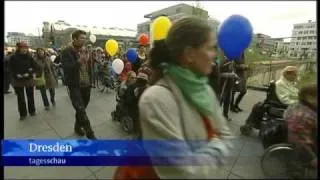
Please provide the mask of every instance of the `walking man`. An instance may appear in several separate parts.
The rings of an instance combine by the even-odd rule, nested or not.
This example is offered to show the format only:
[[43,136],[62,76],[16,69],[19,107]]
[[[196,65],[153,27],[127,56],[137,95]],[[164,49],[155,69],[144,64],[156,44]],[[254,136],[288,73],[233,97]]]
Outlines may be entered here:
[[89,77],[88,72],[88,63],[86,58],[81,58],[81,54],[86,40],[86,32],[81,30],[77,30],[72,33],[72,43],[62,51],[61,61],[65,77],[65,83],[69,90],[69,95],[73,106],[76,112],[75,118],[76,118],[74,129],[75,133],[81,136],[86,135],[87,138],[92,139],[96,139],[90,123],[89,119],[85,110],[90,100],[90,94],[91,90]]

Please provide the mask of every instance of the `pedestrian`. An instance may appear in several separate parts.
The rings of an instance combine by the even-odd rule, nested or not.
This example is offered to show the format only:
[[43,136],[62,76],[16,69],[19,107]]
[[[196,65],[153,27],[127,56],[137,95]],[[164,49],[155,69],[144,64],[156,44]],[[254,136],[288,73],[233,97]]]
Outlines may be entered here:
[[220,61],[221,65],[220,66],[220,85],[219,89],[220,93],[220,104],[223,108],[223,114],[225,118],[229,121],[232,121],[232,118],[229,117],[229,111],[232,104],[232,96],[233,88],[235,88],[235,84],[237,77],[237,75],[233,72],[233,68],[232,63],[227,57],[225,57],[221,60]]
[[[243,53],[238,61],[235,61],[235,72],[239,78],[237,81],[235,88],[233,90],[232,95],[231,106],[230,110],[233,112],[241,112],[243,111],[239,106],[240,103],[243,98],[247,92],[247,75],[248,65],[245,64],[245,57],[244,53]],[[239,95],[235,98],[236,92],[239,92]],[[235,103],[234,101],[235,100]]]
[[81,136],[86,135],[90,139],[96,139],[94,132],[92,129],[89,118],[86,112],[86,108],[89,103],[91,90],[89,76],[88,74],[87,57],[83,51],[83,47],[85,43],[86,39],[86,32],[81,30],[77,30],[72,33],[72,41],[70,45],[63,50],[61,59],[64,72],[65,76],[65,82],[69,90],[69,95],[73,106],[76,112],[75,117],[75,122],[74,129],[75,133]]
[[36,51],[36,56],[35,61],[37,64],[39,68],[37,72],[36,73],[36,86],[40,91],[43,102],[45,109],[45,110],[49,110],[50,106],[47,95],[47,90],[48,88],[50,94],[50,98],[52,106],[55,106],[55,89],[57,85],[57,80],[54,71],[54,65],[50,58],[48,58],[45,54],[45,50],[42,48],[38,48]]
[[8,50],[7,53],[4,58],[4,92],[5,94],[9,94],[11,93],[10,89],[11,79],[11,74],[9,65],[9,61],[11,57],[13,54],[11,50]]
[[17,43],[17,49],[14,55],[10,58],[9,62],[9,66],[12,77],[12,85],[14,88],[17,97],[18,105],[18,109],[20,116],[20,120],[24,120],[27,116],[27,109],[25,97],[25,91],[27,96],[28,110],[30,116],[36,116],[36,111],[34,101],[34,86],[35,84],[33,78],[33,73],[37,70],[37,66],[34,60],[31,56],[28,50],[28,46],[25,42]]
[[[227,141],[231,135],[230,131],[222,114],[215,94],[209,86],[207,77],[211,72],[211,65],[212,59],[216,56],[216,52],[213,50],[214,40],[210,26],[205,21],[192,17],[188,17],[175,22],[170,29],[166,39],[155,41],[151,53],[151,67],[160,73],[152,74],[160,76],[152,78],[154,83],[144,91],[139,101],[139,117],[141,132],[144,148],[150,157],[152,163],[160,159],[155,157],[167,157],[166,162],[171,162],[176,165],[162,166],[155,165],[145,166],[120,167],[116,172],[115,179],[191,179],[195,178],[204,179],[214,178],[215,175],[213,170],[221,165],[224,159],[228,154],[229,147]],[[162,140],[158,143],[165,141],[165,151],[158,151],[155,147],[151,147],[144,144],[149,140]],[[193,164],[175,164],[178,161],[188,162],[191,156]],[[164,154],[171,154],[171,150],[174,155],[169,157]],[[173,156],[179,156],[179,160]]]
[[62,68],[61,59],[61,50],[62,49],[58,50],[57,55],[53,62],[54,67],[55,69],[54,73],[55,73],[57,85],[58,85],[58,77],[60,77],[62,81],[62,84],[64,87],[65,83],[64,76]]
[[99,73],[100,67],[102,66],[103,56],[102,57],[103,53],[103,49],[99,47],[98,47],[94,50],[96,50],[96,53],[93,59],[93,87],[95,88],[98,83]]
[[137,52],[137,57],[136,61],[132,64],[133,66],[132,70],[133,68],[133,72],[134,70],[137,74],[138,72],[138,71],[142,64],[147,60],[146,49],[144,45],[139,45],[138,54]]

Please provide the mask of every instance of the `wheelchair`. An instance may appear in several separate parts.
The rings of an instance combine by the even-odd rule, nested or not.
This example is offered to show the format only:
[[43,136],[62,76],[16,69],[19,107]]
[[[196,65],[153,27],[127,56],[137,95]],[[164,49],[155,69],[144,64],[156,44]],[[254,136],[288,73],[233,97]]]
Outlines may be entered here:
[[263,102],[259,102],[256,104],[254,106],[251,113],[247,119],[245,125],[241,126],[240,128],[241,134],[247,136],[251,133],[253,129],[258,129],[259,131],[259,135],[261,138],[262,133],[265,129],[274,128],[283,123],[283,116],[284,112],[287,108],[287,105],[281,103],[276,94],[276,86],[274,81],[271,81],[269,86],[261,90],[267,92],[267,94],[266,98]]
[[[287,124],[283,122],[283,125],[278,127],[275,131],[270,134],[268,134],[265,138],[269,139],[268,145],[265,151],[260,160],[261,169],[266,178],[271,179],[275,178],[278,179],[312,179],[316,177],[316,173],[315,169],[311,167],[311,165],[309,161],[302,160],[301,154],[307,155],[307,152],[302,153],[298,153],[298,152],[294,145],[288,143],[287,136],[288,131],[287,130]],[[279,135],[283,138],[277,139]]]
[[128,108],[125,104],[125,102],[124,95],[120,96],[120,88],[119,86],[117,87],[116,102],[117,102],[115,110],[112,112],[111,113],[112,121],[116,121],[120,122],[121,126],[122,129],[126,132],[130,134],[134,132],[134,121],[132,117],[130,116]]

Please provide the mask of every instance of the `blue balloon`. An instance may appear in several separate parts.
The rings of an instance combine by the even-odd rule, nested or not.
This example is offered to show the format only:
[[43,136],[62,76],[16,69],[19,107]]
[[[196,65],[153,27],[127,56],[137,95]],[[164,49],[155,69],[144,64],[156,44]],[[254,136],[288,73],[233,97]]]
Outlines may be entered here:
[[136,62],[137,58],[137,51],[136,53],[135,49],[130,48],[130,50],[129,48],[126,54],[126,56],[129,62],[134,63]]
[[225,56],[230,60],[239,60],[242,54],[246,48],[248,48],[252,40],[253,33],[253,29],[251,24],[248,19],[240,15],[233,15],[228,18],[219,26],[218,31],[217,40],[218,38],[218,44],[224,53]]

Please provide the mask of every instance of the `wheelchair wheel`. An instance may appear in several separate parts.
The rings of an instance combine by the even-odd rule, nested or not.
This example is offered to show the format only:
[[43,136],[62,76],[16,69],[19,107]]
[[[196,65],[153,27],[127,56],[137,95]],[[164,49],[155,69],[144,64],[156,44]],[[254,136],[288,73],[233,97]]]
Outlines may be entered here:
[[290,178],[290,170],[289,165],[292,161],[294,156],[294,150],[290,144],[286,144],[285,143],[281,144],[277,144],[273,145],[266,149],[266,150],[261,158],[261,167],[262,171],[266,178],[272,179],[275,178],[286,179]]
[[252,127],[249,125],[244,125],[240,127],[241,134],[246,136],[250,135],[250,134],[252,131]]
[[133,119],[131,117],[127,116],[123,116],[121,119],[121,125],[124,131],[126,131],[128,133],[132,133],[134,128]]

